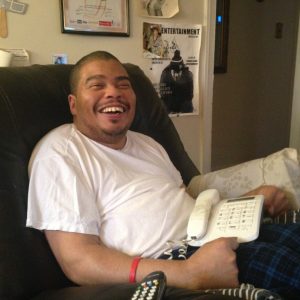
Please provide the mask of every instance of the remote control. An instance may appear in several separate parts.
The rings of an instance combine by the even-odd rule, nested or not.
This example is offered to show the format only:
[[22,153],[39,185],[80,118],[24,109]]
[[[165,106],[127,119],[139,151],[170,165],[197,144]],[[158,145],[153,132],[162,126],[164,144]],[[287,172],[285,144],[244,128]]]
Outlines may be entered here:
[[137,287],[131,299],[132,300],[159,300],[163,299],[163,297],[166,287],[166,277],[164,273],[160,271],[156,271],[147,275],[141,282]]
[[190,216],[188,224],[187,231],[188,239],[197,240],[201,239],[203,237],[207,230],[208,219],[209,219],[211,208],[214,204],[218,203],[220,198],[219,193],[216,189],[209,189],[200,193],[197,198],[194,208]]

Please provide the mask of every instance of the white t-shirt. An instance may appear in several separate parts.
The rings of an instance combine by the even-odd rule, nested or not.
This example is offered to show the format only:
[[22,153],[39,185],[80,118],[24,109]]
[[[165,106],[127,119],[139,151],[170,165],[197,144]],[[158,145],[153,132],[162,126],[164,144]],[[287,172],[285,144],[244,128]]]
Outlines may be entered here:
[[179,240],[185,237],[188,219],[195,201],[187,194],[182,186],[181,176],[172,163],[163,147],[149,137],[139,133],[128,131],[126,144],[122,150],[115,150],[91,140],[79,132],[73,124],[67,124],[54,129],[43,138],[35,148],[30,161],[29,168],[30,182],[29,186],[27,226],[43,230],[56,230],[97,235],[108,246],[133,256],[138,255],[145,257],[157,257],[167,248],[166,241],[171,240]]

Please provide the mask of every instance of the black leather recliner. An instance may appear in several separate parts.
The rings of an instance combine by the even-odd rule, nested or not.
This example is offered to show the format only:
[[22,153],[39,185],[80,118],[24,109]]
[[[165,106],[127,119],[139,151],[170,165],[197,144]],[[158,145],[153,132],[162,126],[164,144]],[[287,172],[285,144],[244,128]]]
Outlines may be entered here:
[[[69,90],[68,78],[72,65],[35,65],[28,67],[22,67],[0,68],[0,299],[90,299],[129,299],[135,287],[129,284],[106,286],[79,287],[70,282],[64,275],[51,252],[42,232],[25,227],[28,183],[27,165],[33,148],[39,139],[51,129],[64,123],[72,121],[68,106],[67,97]],[[190,181],[191,177],[200,174],[186,153],[177,133],[151,83],[139,68],[130,64],[124,64],[130,75],[137,97],[137,114],[131,129],[150,135],[165,147],[175,165],[180,171],[186,184]],[[228,299],[221,296],[201,296],[201,293],[168,287],[165,299]]]

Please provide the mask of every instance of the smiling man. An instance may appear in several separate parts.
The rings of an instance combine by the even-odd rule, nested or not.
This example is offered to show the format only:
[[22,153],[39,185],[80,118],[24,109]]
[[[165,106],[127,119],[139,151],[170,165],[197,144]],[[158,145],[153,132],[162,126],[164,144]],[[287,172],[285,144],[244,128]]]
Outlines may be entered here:
[[[102,60],[95,60],[92,55],[88,60],[78,62],[71,75],[71,95],[69,95],[69,103],[71,112],[73,116],[74,123],[79,131],[91,139],[106,145],[110,145],[114,148],[121,148],[125,145],[126,139],[126,133],[130,126],[134,118],[136,97],[130,83],[127,73],[118,61],[111,59],[109,55],[104,53]],[[98,100],[103,98],[103,102]],[[81,67],[85,64],[84,68]]]
[[[136,98],[128,74],[119,60],[108,52],[96,51],[82,58],[73,68],[70,79],[71,93],[68,98],[70,110],[74,118],[73,124],[64,124],[48,133],[36,146],[30,158],[27,226],[43,230],[54,254],[63,271],[74,282],[80,285],[87,285],[103,283],[119,283],[139,281],[152,271],[161,270],[166,274],[169,286],[194,289],[238,287],[240,282],[249,282],[259,287],[273,289],[293,295],[300,292],[300,228],[297,223],[290,227],[262,226],[259,239],[251,243],[239,245],[235,238],[221,238],[206,244],[200,248],[190,249],[186,260],[165,260],[162,256],[168,248],[167,242],[171,240],[179,241],[185,238],[188,220],[195,201],[186,191],[180,174],[171,161],[163,147],[148,136],[129,130],[135,114]],[[275,187],[263,186],[249,193],[265,195],[265,209],[276,216],[288,208],[288,202],[283,192]]]

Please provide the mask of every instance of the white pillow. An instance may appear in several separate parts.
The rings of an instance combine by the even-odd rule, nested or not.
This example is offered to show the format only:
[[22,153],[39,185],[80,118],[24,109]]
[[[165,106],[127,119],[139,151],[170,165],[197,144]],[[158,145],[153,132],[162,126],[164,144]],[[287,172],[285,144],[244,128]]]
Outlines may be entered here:
[[284,190],[293,208],[300,208],[300,169],[297,150],[292,148],[286,148],[263,158],[254,160],[239,164],[235,166],[212,172],[202,175],[195,176],[188,185],[188,191],[193,197],[197,197],[198,194],[205,189],[214,188],[218,190],[222,199],[239,196],[262,185],[274,185]]

